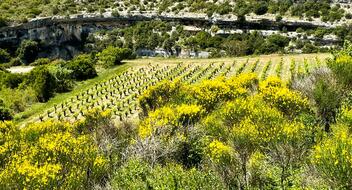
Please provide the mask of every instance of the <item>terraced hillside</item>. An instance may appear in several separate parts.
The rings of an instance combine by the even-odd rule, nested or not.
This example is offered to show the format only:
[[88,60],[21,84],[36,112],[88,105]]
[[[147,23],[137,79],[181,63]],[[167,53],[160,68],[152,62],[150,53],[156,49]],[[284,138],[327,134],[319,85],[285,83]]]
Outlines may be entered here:
[[118,73],[109,78],[94,84],[91,88],[85,89],[62,102],[45,111],[45,112],[30,118],[30,121],[43,121],[51,119],[58,120],[74,121],[83,117],[86,111],[94,108],[98,108],[104,110],[112,110],[114,120],[119,121],[137,118],[139,109],[138,104],[138,97],[149,87],[155,85],[159,82],[165,80],[171,81],[180,80],[185,83],[199,83],[206,79],[213,79],[219,77],[224,77],[228,78],[243,73],[256,73],[259,77],[261,81],[272,76],[278,76],[286,82],[290,82],[293,77],[299,74],[307,74],[312,69],[323,65],[326,56],[307,55],[305,56],[264,56],[252,58],[224,59],[184,60],[184,62],[177,62],[181,60],[167,60],[163,59],[157,60],[153,60],[153,63],[145,64],[146,60],[136,60],[129,64],[134,65],[122,73]]

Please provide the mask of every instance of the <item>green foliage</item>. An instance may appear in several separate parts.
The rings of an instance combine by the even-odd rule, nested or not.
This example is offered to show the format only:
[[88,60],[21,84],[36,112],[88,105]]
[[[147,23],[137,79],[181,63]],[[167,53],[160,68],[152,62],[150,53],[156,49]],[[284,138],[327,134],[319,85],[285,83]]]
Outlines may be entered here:
[[0,27],[4,27],[8,25],[8,22],[7,24],[8,20],[2,17],[0,17]]
[[326,125],[330,125],[330,123],[334,122],[336,118],[337,111],[341,104],[341,94],[333,87],[328,83],[322,80],[318,80],[315,88],[313,92],[314,99],[318,108],[318,112],[321,116],[323,120],[323,121]]
[[255,5],[254,9],[254,13],[258,15],[262,15],[266,14],[268,10],[268,6],[267,2],[264,1],[260,1]]
[[40,58],[34,61],[34,62],[29,65],[34,66],[46,65],[50,63],[52,61],[50,59],[46,58]]
[[97,73],[95,69],[93,60],[90,55],[79,55],[70,61],[66,63],[64,67],[72,71],[71,74],[71,78],[79,81],[88,79],[93,78],[97,76]]
[[352,186],[349,175],[350,175],[352,166],[351,156],[352,150],[352,139],[351,135],[347,126],[342,125],[334,127],[333,136],[326,138],[314,148],[314,151],[312,155],[311,160],[321,176],[330,184],[332,188],[341,189],[350,189]]
[[67,92],[71,90],[74,86],[74,82],[72,78],[73,74],[72,73],[77,71],[67,69],[64,62],[57,62],[57,63],[50,66],[48,68],[51,74],[55,79],[56,87],[55,91],[59,93],[63,92]]
[[49,71],[46,67],[42,66],[38,67],[37,67],[30,72],[22,85],[24,86],[28,85],[34,90],[38,100],[41,102],[45,102],[47,101],[54,95],[56,87],[56,81],[54,77]]
[[112,186],[116,189],[184,189],[206,189],[210,190],[215,188],[216,189],[223,189],[225,188],[220,178],[214,172],[208,171],[202,171],[196,168],[190,169],[185,169],[181,166],[176,164],[168,164],[165,166],[158,165],[152,168],[147,164],[141,161],[135,160],[131,160],[122,167],[114,176]]
[[352,80],[352,57],[348,55],[343,55],[338,57],[334,60],[330,60],[328,63],[328,67],[332,70],[336,77],[339,82],[349,88],[351,88]]
[[3,121],[11,120],[13,117],[9,109],[6,108],[1,105],[0,106],[0,122]]
[[10,61],[11,57],[9,53],[5,50],[4,49],[0,49],[0,65],[2,63],[6,63]]
[[31,88],[23,89],[17,89],[3,88],[0,92],[0,96],[3,102],[5,108],[9,108],[10,109],[12,113],[18,113],[23,111],[27,108],[32,104],[36,102],[37,102],[37,100],[35,92]]
[[19,74],[14,74],[4,71],[0,71],[0,89],[4,87],[7,88],[17,88],[19,85],[23,80],[23,76]]
[[102,65],[104,68],[108,68],[113,66],[116,65],[121,64],[121,61],[125,59],[129,59],[133,58],[132,51],[126,48],[116,48],[112,46],[109,46],[101,52],[97,54],[98,64]]
[[22,60],[20,58],[16,57],[17,58],[12,58],[8,64],[10,65],[8,66],[20,66],[24,64]]
[[261,47],[256,50],[257,52],[258,53],[263,54],[267,54],[282,51],[280,52],[284,51],[284,47],[286,47],[289,43],[290,41],[288,37],[283,36],[275,34],[270,36],[265,40],[265,43],[261,45]]
[[36,58],[38,54],[39,46],[38,48],[38,43],[34,41],[30,40],[24,40],[20,45],[17,50],[17,54],[20,59],[27,65],[33,62]]
[[[0,188],[4,188],[25,189],[23,188],[36,189],[50,189],[54,188],[85,189],[90,188],[92,184],[99,183],[103,178],[107,170],[107,161],[103,154],[100,153],[98,146],[94,138],[99,136],[97,132],[99,127],[105,127],[101,125],[89,133],[81,133],[78,129],[82,127],[82,123],[79,122],[70,124],[50,122],[32,124],[28,125],[24,129],[20,129],[12,123],[0,123],[0,138],[1,156]],[[103,112],[100,120],[106,117]]]
[[183,87],[181,81],[176,81],[169,83],[171,82],[165,81],[161,82],[155,86],[154,86],[150,88],[142,94],[143,95],[139,97],[139,103],[141,107],[144,114],[146,116],[148,112],[153,111],[166,105],[173,102],[176,98],[176,97],[180,98],[182,96],[181,94],[183,90],[182,89]]

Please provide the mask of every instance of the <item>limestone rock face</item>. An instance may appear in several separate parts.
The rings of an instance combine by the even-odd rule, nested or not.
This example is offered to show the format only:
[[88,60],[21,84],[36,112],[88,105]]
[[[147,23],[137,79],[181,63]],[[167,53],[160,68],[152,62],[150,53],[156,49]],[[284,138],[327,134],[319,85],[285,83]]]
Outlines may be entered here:
[[68,18],[54,17],[36,19],[24,24],[18,26],[6,27],[0,28],[0,48],[5,48],[14,51],[23,40],[30,39],[39,42],[41,48],[38,56],[44,57],[70,59],[75,55],[83,50],[89,33],[95,32],[101,30],[109,30],[115,28],[125,27],[140,21],[161,20],[167,22],[178,23],[187,26],[191,26],[201,28],[209,28],[215,24],[222,30],[280,30],[283,26],[289,31],[295,31],[299,27],[307,29],[313,29],[319,27],[332,27],[301,21],[284,21],[278,22],[266,19],[261,19],[249,20],[242,22],[232,19],[212,18],[184,16],[177,16],[168,15],[164,16],[156,15],[133,15],[116,17],[110,16],[92,15],[80,15]]
[[80,47],[85,40],[85,32],[81,25],[73,25],[65,24],[63,25],[56,25],[42,26],[37,28],[25,29],[21,29],[14,32],[2,32],[2,36],[3,36],[0,40],[0,47],[10,47],[10,49],[16,48],[23,40],[28,39],[34,40],[38,42],[41,46],[41,51],[39,55],[43,57],[61,58],[68,59],[80,51]]

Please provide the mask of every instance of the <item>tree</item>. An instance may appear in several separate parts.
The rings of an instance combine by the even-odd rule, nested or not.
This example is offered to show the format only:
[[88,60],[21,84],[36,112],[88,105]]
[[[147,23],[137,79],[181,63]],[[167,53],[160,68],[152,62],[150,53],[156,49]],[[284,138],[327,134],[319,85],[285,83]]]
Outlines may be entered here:
[[56,89],[56,81],[47,68],[43,66],[41,66],[32,70],[24,83],[29,85],[29,86],[33,88],[37,97],[40,102],[45,102],[49,100],[54,94]]
[[130,49],[126,48],[118,48],[111,46],[109,46],[101,52],[97,54],[98,64],[102,65],[104,68],[108,68],[115,65],[121,64],[121,61],[125,59],[133,59],[134,57],[134,55]]
[[6,63],[10,61],[11,57],[9,53],[5,50],[0,48],[0,65],[2,63]]
[[71,74],[72,79],[79,80],[85,80],[96,77],[97,75],[93,62],[93,60],[90,55],[79,55],[72,60],[68,62],[65,66],[68,69],[72,71],[72,76]]
[[175,44],[173,40],[171,38],[167,38],[163,43],[163,47],[168,54],[173,55],[173,49],[172,49]]
[[71,76],[72,76],[74,71],[70,70],[66,68],[65,67],[64,63],[60,64],[57,64],[49,67],[49,70],[51,74],[52,74],[56,81],[56,92],[60,93],[62,92],[66,92],[70,91],[73,87],[74,86],[74,82]]
[[325,127],[325,131],[330,132],[330,125],[336,121],[336,117],[338,112],[338,110],[341,105],[343,97],[341,86],[328,68],[320,68],[315,70],[314,70],[306,77],[302,79],[296,78],[293,82],[293,88],[299,91],[309,98],[311,104],[315,106],[316,113],[319,119]]
[[246,51],[248,48],[248,44],[244,41],[235,40],[231,40],[223,43],[222,45],[225,50],[227,54],[227,55],[232,56],[241,56],[246,55]]
[[211,37],[211,36],[208,32],[202,31],[200,32],[199,32],[195,35],[195,39],[198,45],[201,49],[205,49],[209,47],[209,40]]
[[268,5],[265,1],[261,1],[257,3],[256,3],[254,7],[254,13],[258,15],[263,15],[267,13],[268,9]]
[[24,40],[22,42],[17,50],[17,54],[19,58],[27,64],[32,63],[36,58],[38,54],[39,49],[38,44],[37,42],[30,40]]

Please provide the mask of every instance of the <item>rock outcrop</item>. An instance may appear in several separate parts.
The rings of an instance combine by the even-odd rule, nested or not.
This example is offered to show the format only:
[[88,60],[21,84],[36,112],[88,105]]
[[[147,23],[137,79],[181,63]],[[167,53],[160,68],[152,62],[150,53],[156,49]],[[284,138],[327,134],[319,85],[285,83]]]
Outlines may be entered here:
[[101,30],[107,30],[119,27],[125,27],[140,21],[161,20],[163,21],[177,23],[188,26],[196,26],[202,28],[209,28],[214,24],[218,26],[222,29],[259,30],[280,30],[285,27],[286,31],[295,31],[297,28],[312,29],[319,27],[328,27],[330,26],[316,24],[303,21],[297,21],[293,22],[284,20],[279,22],[267,19],[253,19],[240,22],[236,19],[214,18],[209,18],[205,16],[188,16],[166,15],[128,15],[116,17],[111,16],[111,13],[106,15],[76,15],[69,18],[63,18],[57,17],[36,19],[18,26],[6,27],[0,28],[0,48],[15,49],[23,40],[28,39],[38,41],[41,45],[40,56],[69,59],[82,50],[87,38],[90,33]]

